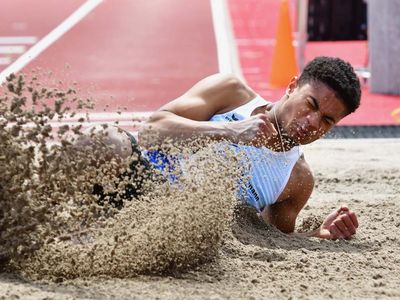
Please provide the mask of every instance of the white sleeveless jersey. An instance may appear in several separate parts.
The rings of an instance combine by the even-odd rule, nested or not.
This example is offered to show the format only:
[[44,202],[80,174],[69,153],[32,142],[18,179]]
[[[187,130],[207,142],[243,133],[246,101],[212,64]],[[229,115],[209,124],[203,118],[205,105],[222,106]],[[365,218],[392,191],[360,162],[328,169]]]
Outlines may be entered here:
[[[265,147],[260,147],[231,144],[230,148],[236,153],[243,153],[249,166],[248,170],[248,174],[245,174],[247,179],[245,187],[241,186],[238,191],[238,195],[242,201],[261,211],[267,206],[275,203],[287,184],[289,180],[292,170],[302,153],[300,147],[296,146],[285,152],[275,152]],[[254,99],[249,102],[226,113],[214,115],[209,121],[228,121],[230,122],[248,119],[253,111],[258,107],[265,105],[269,103],[258,95]]]

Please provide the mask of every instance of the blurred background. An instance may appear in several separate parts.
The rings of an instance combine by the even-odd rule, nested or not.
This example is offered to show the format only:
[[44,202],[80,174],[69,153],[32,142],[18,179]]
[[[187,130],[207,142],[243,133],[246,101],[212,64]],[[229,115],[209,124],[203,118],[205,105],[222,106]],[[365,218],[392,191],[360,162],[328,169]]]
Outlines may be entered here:
[[[288,78],[299,73],[307,62],[319,55],[337,56],[351,63],[354,67],[362,83],[362,103],[359,110],[342,121],[327,137],[400,137],[400,17],[400,0],[114,0],[0,0],[0,83],[12,72],[30,73],[38,68],[47,73],[51,70],[51,80],[57,79],[67,85],[77,82],[82,92],[96,99],[97,105],[90,118],[95,122],[119,119],[121,125],[133,130],[130,122],[133,113],[143,119],[163,104],[179,96],[201,78],[217,72],[236,74],[267,100],[276,101],[283,95]],[[122,109],[123,114],[112,113]]]

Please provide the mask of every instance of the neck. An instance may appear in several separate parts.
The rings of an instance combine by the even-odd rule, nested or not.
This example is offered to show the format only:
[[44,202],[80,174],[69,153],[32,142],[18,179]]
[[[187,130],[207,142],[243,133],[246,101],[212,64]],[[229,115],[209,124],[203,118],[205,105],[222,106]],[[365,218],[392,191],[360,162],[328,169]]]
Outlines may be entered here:
[[280,122],[278,115],[279,115],[278,111],[280,106],[280,100],[279,102],[268,104],[265,111],[270,121],[274,126],[278,134],[275,136],[269,139],[267,143],[269,148],[275,151],[279,152],[283,152],[288,151],[297,145],[287,134],[284,129]]

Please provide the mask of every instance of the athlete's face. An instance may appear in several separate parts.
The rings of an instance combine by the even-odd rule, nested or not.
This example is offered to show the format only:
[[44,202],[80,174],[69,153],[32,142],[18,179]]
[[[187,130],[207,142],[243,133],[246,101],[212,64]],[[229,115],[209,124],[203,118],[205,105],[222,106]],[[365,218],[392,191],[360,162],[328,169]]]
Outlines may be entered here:
[[314,82],[303,84],[301,87],[297,86],[297,79],[294,79],[288,89],[288,95],[282,104],[280,111],[280,115],[279,119],[282,130],[290,139],[299,144],[308,144],[318,139],[335,126],[341,119],[347,115],[347,110],[342,100],[338,98],[332,89],[320,82]]

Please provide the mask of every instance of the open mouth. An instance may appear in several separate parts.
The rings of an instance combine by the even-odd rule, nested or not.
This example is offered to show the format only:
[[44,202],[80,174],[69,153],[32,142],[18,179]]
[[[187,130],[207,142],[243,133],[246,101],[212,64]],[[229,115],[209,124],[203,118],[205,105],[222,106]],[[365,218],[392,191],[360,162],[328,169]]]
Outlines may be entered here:
[[308,132],[306,128],[305,129],[305,125],[301,125],[301,126],[296,127],[296,132],[298,137],[302,138],[306,136],[307,136]]

